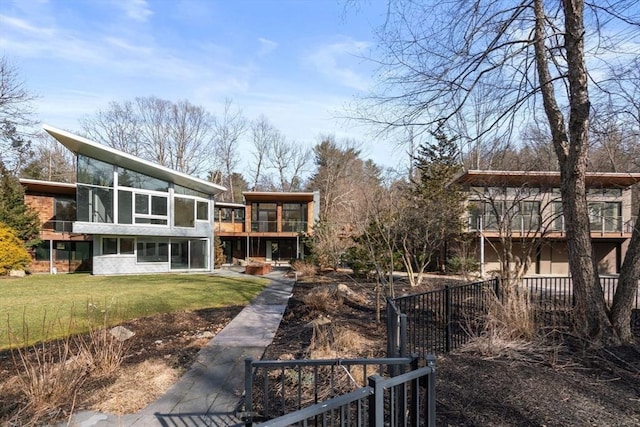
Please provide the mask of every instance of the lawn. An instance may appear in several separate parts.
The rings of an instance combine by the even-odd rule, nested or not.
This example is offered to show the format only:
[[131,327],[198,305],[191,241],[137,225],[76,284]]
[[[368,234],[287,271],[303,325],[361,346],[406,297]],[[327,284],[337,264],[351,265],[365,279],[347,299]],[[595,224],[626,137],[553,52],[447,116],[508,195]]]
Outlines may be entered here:
[[252,277],[242,278],[187,274],[142,275],[132,276],[93,276],[86,274],[68,274],[64,275],[35,275],[17,279],[0,279],[0,349],[54,339],[71,334],[86,331],[104,324],[113,325],[132,319],[162,313],[220,307],[231,305],[247,305],[263,288],[268,280]]

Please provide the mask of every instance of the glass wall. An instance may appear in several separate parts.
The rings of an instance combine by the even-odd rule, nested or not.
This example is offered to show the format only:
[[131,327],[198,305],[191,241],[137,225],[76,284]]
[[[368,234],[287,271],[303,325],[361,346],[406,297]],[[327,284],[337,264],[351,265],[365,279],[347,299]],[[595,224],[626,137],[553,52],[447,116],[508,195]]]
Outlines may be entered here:
[[252,231],[257,232],[277,232],[277,203],[252,203],[251,224]]
[[[129,224],[139,224],[165,226],[171,225],[169,215],[171,203],[170,192],[171,186],[168,182],[78,154],[77,214],[74,210],[74,219],[83,222],[91,222]],[[195,221],[209,221],[209,195],[201,192],[174,184],[174,194],[181,195],[174,198],[174,211],[173,225],[177,227],[195,227]],[[117,202],[117,216],[113,209]],[[117,181],[114,183],[114,173],[117,173]]]
[[289,232],[302,232],[306,231],[307,225],[307,205],[304,203],[283,203],[283,218],[282,231]]

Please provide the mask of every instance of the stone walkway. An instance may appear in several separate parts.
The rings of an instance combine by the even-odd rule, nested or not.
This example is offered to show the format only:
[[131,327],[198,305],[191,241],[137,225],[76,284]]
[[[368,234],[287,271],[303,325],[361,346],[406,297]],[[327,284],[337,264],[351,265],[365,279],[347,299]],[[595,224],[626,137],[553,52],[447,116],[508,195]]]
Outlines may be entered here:
[[[87,411],[75,414],[68,425],[80,427],[151,426],[173,427],[208,426],[238,426],[245,425],[235,415],[241,403],[244,390],[244,361],[248,357],[260,360],[267,346],[272,342],[285,310],[294,284],[294,280],[285,278],[283,272],[277,270],[264,277],[271,279],[270,284],[201,350],[190,370],[159,399],[136,414],[119,416]],[[224,270],[215,274],[239,274]]]

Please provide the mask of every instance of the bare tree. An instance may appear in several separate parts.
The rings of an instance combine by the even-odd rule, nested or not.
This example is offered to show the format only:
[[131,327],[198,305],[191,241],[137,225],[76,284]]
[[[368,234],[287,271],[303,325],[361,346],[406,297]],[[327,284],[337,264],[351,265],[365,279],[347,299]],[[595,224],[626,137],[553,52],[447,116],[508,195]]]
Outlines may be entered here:
[[251,187],[252,191],[257,191],[265,170],[269,149],[273,144],[276,139],[280,138],[281,134],[269,121],[263,114],[260,117],[251,123],[251,132],[254,151],[253,152],[254,161],[251,168],[252,182]]
[[106,110],[99,110],[95,115],[84,118],[82,124],[86,136],[95,141],[187,174],[201,175],[210,168],[208,152],[212,136],[212,116],[202,107],[194,105],[185,100],[176,103],[155,97],[137,98],[133,101],[111,102]]
[[306,170],[313,154],[311,150],[296,143],[295,141],[289,142],[283,136],[279,135],[273,139],[267,157],[270,167],[276,171],[277,179],[279,183],[279,191],[283,191],[288,192],[300,189],[302,182],[302,175]]
[[74,157],[70,151],[64,147],[56,140],[47,133],[41,132],[34,140],[33,154],[31,158],[20,171],[20,177],[27,178],[60,182],[74,183],[76,179],[75,166]]
[[[588,89],[589,78],[598,81],[596,74],[588,75],[586,55],[592,58],[591,66],[597,67],[605,61],[605,49],[615,53],[619,62],[637,56],[636,51],[616,49],[619,39],[629,47],[640,35],[626,30],[637,25],[633,1],[606,1],[588,4],[582,0],[565,0],[556,3],[533,0],[517,2],[498,1],[448,2],[398,0],[389,2],[389,19],[380,33],[386,56],[380,60],[383,65],[381,74],[387,89],[371,99],[384,116],[373,116],[369,121],[391,127],[404,126],[408,123],[418,127],[454,118],[459,113],[469,111],[473,94],[480,90],[490,94],[490,108],[485,117],[487,125],[481,137],[513,138],[522,122],[544,120],[549,128],[561,175],[561,194],[567,226],[568,255],[576,299],[575,332],[597,344],[619,342],[621,329],[630,319],[613,319],[606,308],[592,251],[586,195],[585,178],[589,140],[590,99]],[[605,30],[608,43],[598,43]],[[634,254],[631,250],[626,257],[633,260]],[[619,286],[618,291],[625,295],[624,286]]]
[[121,103],[115,102],[109,103],[108,108],[104,110],[99,110],[92,116],[88,116],[81,119],[81,123],[85,136],[92,140],[130,154],[141,157],[143,148],[141,138],[141,130],[142,124],[136,107],[136,103],[132,101],[125,101]]
[[14,172],[20,168],[30,147],[30,139],[33,135],[30,127],[35,124],[32,117],[33,112],[31,103],[35,99],[27,90],[18,75],[18,71],[4,55],[0,59],[0,162],[4,164],[5,168]]
[[213,152],[226,180],[225,184],[227,187],[231,202],[235,201],[232,175],[239,162],[238,144],[247,127],[247,121],[241,110],[233,107],[232,100],[226,98],[222,116],[216,119],[213,126]]

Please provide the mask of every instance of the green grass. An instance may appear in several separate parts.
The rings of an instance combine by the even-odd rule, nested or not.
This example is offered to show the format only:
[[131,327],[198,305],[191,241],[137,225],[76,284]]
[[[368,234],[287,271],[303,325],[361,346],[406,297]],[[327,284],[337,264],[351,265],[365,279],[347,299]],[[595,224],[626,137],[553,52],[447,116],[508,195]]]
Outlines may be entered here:
[[70,334],[88,331],[90,327],[118,324],[131,319],[162,313],[247,304],[261,291],[268,281],[259,277],[233,278],[207,275],[175,274],[124,276],[93,276],[86,274],[68,274],[64,275],[35,275],[17,279],[0,279],[0,349],[60,338]]

